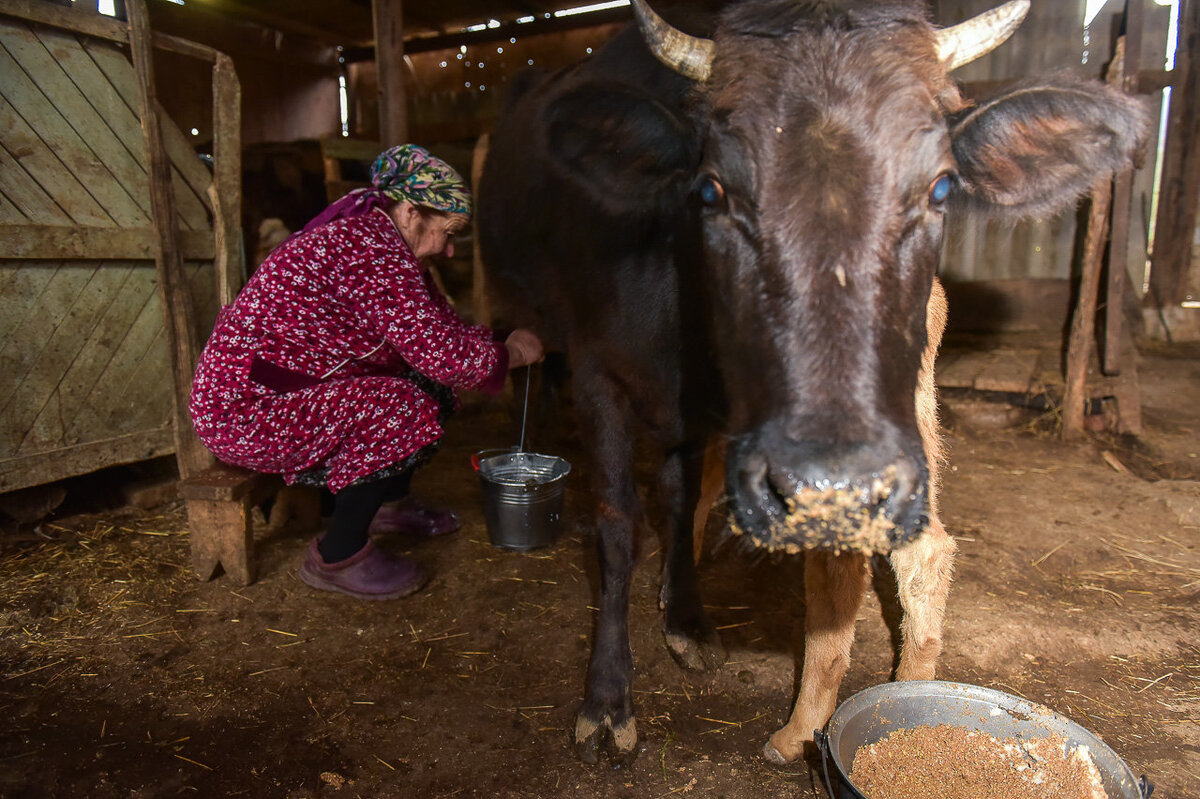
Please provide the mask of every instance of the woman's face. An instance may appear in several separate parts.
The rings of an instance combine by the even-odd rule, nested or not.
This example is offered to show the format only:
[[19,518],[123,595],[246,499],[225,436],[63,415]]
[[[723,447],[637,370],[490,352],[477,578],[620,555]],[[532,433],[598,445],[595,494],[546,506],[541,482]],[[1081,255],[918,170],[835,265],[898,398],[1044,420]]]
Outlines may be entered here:
[[440,212],[420,212],[413,204],[401,203],[393,207],[391,214],[405,240],[419,261],[439,254],[448,258],[453,256],[454,248],[454,238],[466,228],[469,220],[465,215]]

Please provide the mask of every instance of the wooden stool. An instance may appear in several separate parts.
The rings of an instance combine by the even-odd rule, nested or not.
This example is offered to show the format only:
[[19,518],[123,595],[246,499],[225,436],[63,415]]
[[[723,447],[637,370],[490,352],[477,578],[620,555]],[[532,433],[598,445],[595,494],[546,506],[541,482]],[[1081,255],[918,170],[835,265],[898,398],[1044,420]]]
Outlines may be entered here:
[[280,476],[253,472],[219,463],[179,483],[179,494],[186,502],[193,569],[201,581],[214,579],[219,566],[246,586],[255,580],[255,563],[252,533],[251,508],[276,492],[284,485]]

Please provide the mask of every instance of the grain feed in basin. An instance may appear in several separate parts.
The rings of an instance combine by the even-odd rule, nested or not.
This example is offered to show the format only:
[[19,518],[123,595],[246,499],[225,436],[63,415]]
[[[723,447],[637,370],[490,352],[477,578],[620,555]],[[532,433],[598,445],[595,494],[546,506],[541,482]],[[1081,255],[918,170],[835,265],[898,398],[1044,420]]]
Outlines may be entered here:
[[868,799],[1059,799],[1109,799],[1101,783],[1101,776],[1085,745],[1069,749],[1064,736],[1048,736],[1031,739],[1009,738],[998,739],[980,731],[949,725],[923,726],[895,731],[875,743],[860,747],[855,754],[850,774],[851,782]]

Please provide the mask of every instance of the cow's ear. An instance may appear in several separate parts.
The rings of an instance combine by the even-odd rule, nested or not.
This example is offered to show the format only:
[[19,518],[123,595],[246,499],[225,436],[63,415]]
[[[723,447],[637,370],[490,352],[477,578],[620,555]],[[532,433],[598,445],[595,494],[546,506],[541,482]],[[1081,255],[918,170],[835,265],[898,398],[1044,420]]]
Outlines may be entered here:
[[960,205],[1015,219],[1048,216],[1070,207],[1103,175],[1129,167],[1140,154],[1147,130],[1147,115],[1140,102],[1101,83],[1065,77],[1014,86],[998,96],[963,111],[950,120],[952,145],[964,191],[957,193]]
[[660,103],[621,86],[586,86],[556,98],[548,107],[547,146],[556,173],[588,198],[593,207],[614,216],[639,215],[680,207],[698,159],[687,123]]

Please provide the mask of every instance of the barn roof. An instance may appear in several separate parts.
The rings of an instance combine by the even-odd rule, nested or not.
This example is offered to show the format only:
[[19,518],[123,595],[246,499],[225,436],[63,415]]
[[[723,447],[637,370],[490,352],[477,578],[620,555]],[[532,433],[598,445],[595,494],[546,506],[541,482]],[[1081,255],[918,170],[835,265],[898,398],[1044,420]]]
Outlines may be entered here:
[[[463,35],[470,27],[491,24],[492,28],[534,22],[540,26],[556,23],[566,27],[586,19],[589,24],[630,16],[627,4],[582,15],[556,16],[555,12],[593,5],[612,6],[600,0],[402,0],[404,36],[413,45],[422,40]],[[235,20],[254,24],[344,47],[369,47],[373,41],[371,0],[204,0],[203,10]],[[200,0],[184,0],[188,3]]]

